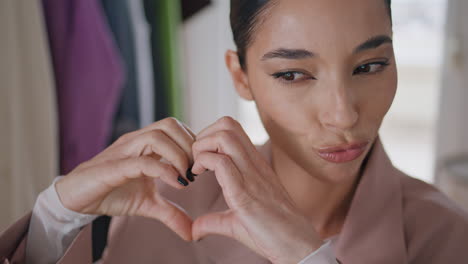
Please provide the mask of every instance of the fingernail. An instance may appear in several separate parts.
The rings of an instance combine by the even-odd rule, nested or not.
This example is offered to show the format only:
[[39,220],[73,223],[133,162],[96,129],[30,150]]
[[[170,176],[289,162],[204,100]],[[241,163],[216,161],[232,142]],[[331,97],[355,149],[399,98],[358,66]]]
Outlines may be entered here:
[[182,177],[180,175],[178,178],[178,182],[182,185],[186,187],[187,186],[190,184]]
[[186,172],[186,178],[192,182],[195,180],[194,177],[195,176],[191,171],[192,168],[189,168]]

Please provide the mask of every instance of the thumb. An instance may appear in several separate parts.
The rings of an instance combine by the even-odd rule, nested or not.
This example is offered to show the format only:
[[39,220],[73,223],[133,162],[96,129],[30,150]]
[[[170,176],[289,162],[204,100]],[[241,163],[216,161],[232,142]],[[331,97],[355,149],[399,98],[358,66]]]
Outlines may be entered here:
[[208,235],[220,235],[235,238],[233,230],[234,226],[234,214],[232,210],[227,210],[227,211],[212,213],[198,217],[194,222],[192,226],[192,236],[195,241],[197,241]]
[[143,211],[142,216],[156,219],[160,221],[182,238],[186,241],[192,241],[192,233],[191,229],[193,224],[192,220],[185,211],[185,210],[176,204],[162,197],[159,197],[156,208]]

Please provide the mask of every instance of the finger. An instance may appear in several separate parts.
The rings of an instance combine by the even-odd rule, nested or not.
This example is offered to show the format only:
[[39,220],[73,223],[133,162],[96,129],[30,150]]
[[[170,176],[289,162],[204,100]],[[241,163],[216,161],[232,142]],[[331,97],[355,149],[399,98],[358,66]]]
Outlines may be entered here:
[[249,155],[240,141],[239,137],[232,131],[221,130],[223,131],[217,131],[209,135],[197,140],[192,146],[192,150],[195,160],[200,153],[207,152],[220,153],[228,155],[232,160],[241,173],[242,175],[247,174],[253,170],[255,170],[253,162],[250,160],[251,156]]
[[126,134],[119,139],[116,144],[120,145],[127,142],[132,140],[148,132],[156,130],[161,130],[163,131],[186,152],[189,157],[189,161],[193,164],[193,158],[191,154],[191,146],[195,140],[195,136],[191,130],[181,122],[174,118],[169,117],[149,125],[139,130]]
[[152,153],[157,154],[155,155],[160,156],[171,163],[178,171],[181,176],[185,176],[186,173],[190,165],[190,161],[189,154],[185,151],[167,135],[164,131],[160,130],[153,130],[142,134],[138,137],[127,143],[128,147],[127,146],[129,155],[135,156],[148,155]]
[[189,155],[189,159],[192,164],[193,160],[191,153],[191,146],[195,140],[195,136],[191,130],[184,124],[175,118],[169,117],[148,126],[138,131],[137,130],[137,135],[141,135],[143,133],[153,130],[158,129],[163,131],[172,138],[174,142],[175,142]]
[[233,232],[233,223],[234,215],[232,210],[227,210],[227,211],[212,213],[199,217],[193,222],[192,229],[192,237],[194,241],[197,241],[208,235],[220,235],[232,238],[235,238],[235,232]]
[[196,139],[199,140],[214,133],[218,131],[232,131],[239,136],[239,140],[248,152],[249,155],[253,153],[256,149],[247,134],[242,127],[238,121],[229,116],[225,116],[216,121],[215,123],[207,127],[197,134]]
[[239,171],[235,165],[232,161],[230,157],[224,154],[220,154],[208,152],[203,152],[197,156],[192,170],[195,174],[199,174],[207,170],[214,171],[215,176],[222,189],[224,195],[227,202],[230,207],[234,206],[233,202],[236,201],[242,203],[245,201],[244,182],[242,177]]
[[176,204],[166,199],[161,196],[158,196],[156,203],[158,205],[153,208],[144,209],[142,216],[151,218],[159,220],[183,239],[186,241],[192,241],[192,226],[193,222],[189,215],[180,207]]
[[170,186],[179,189],[185,188],[177,181],[179,174],[172,165],[159,161],[147,156],[129,158],[122,160],[114,160],[92,167],[83,169],[80,173],[84,177],[68,177],[66,182],[72,189],[72,186],[80,186],[83,188],[74,188],[72,193],[68,193],[66,201],[62,200],[63,204],[73,204],[73,207],[66,207],[78,212],[89,213],[94,214],[96,207],[89,207],[89,205],[93,205],[96,201],[101,200],[112,191],[134,179],[147,176],[155,179],[158,178]]
[[[180,176],[177,170],[170,164],[157,160],[148,156],[142,156],[140,157],[132,158],[121,161],[116,161],[106,164],[106,166],[101,167],[102,173],[97,175],[103,175],[103,180],[114,188],[122,185],[133,179],[146,176],[153,178],[159,178],[167,184],[175,188],[180,189],[184,187],[179,183],[178,178]],[[113,172],[116,174],[109,173],[109,171]]]
[[192,137],[195,141],[196,139],[196,134],[185,124],[181,122],[182,125],[186,130]]
[[[98,154],[91,160],[89,160],[94,162],[84,162],[78,166],[82,168],[90,167],[97,162],[104,162],[114,160],[119,158],[118,147],[128,143],[136,137],[154,130],[158,130],[166,131],[166,134],[170,133],[171,139],[179,145],[186,153],[188,157],[189,164],[193,164],[193,157],[191,147],[196,137],[195,133],[186,125],[174,118],[167,118],[165,119],[149,125],[139,130],[125,134],[105,150]],[[152,149],[147,147],[137,152],[143,155],[150,155],[158,159],[157,154],[152,153]],[[186,178],[194,178],[192,176]],[[181,129],[182,133],[179,133]],[[125,156],[119,157],[124,158]]]
[[192,131],[183,123],[174,118],[167,119],[167,123],[163,123],[162,130],[172,137],[175,142],[179,144],[184,151],[188,154],[190,163],[191,165],[193,162],[193,158],[191,150],[191,147],[194,142],[196,138]]

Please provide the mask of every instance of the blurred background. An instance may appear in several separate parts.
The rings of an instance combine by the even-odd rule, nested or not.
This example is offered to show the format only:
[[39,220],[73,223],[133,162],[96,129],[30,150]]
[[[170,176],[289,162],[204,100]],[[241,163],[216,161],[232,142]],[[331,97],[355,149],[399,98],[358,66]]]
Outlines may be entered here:
[[[268,138],[258,117],[254,103],[241,100],[235,91],[224,63],[224,54],[227,49],[235,49],[229,23],[229,0],[219,0],[1,0],[0,5],[0,133],[0,231],[31,209],[38,194],[49,185],[55,176],[66,174],[79,164],[93,157],[121,135],[137,129],[168,116],[173,116],[183,121],[197,132],[226,114],[240,121],[254,143],[261,144]],[[382,126],[381,133],[382,140],[395,166],[412,176],[436,185],[463,206],[468,208],[468,123],[466,119],[468,92],[468,70],[465,59],[468,54],[468,19],[464,14],[468,9],[468,2],[463,0],[393,0],[394,41],[399,73],[399,87],[395,101]],[[109,219],[104,219],[100,226],[104,231]]]

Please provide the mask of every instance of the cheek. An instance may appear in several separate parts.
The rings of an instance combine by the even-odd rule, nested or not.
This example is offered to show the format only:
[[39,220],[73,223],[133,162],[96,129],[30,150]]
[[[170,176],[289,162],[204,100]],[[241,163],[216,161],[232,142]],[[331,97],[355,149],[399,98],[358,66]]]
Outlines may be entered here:
[[324,174],[316,169],[322,167],[322,163],[316,155],[312,153],[312,147],[318,143],[322,134],[318,126],[318,122],[314,120],[314,110],[310,109],[314,103],[302,96],[289,92],[284,92],[285,87],[281,87],[275,86],[275,91],[266,92],[256,97],[257,107],[264,127],[272,141],[288,156],[306,171],[317,176]]
[[260,116],[266,130],[271,137],[280,138],[283,140],[292,139],[297,139],[300,137],[311,133],[311,126],[303,116],[297,113],[296,108],[299,108],[295,104],[287,102],[283,101],[276,104],[264,104],[257,102]]
[[271,104],[267,102],[258,102],[259,113],[265,128],[271,139],[277,143],[282,145],[286,152],[291,152],[287,149],[297,152],[306,142],[306,145],[311,145],[315,144],[320,134],[317,122],[312,121],[314,114],[305,109],[310,106],[308,106],[299,101],[290,101],[286,99],[272,95],[272,97],[275,97]]
[[[327,96],[326,90],[319,87],[299,87],[284,85],[275,80],[268,77],[258,77],[262,74],[252,74],[258,78],[251,79],[250,83],[254,93],[258,110],[263,123],[270,137],[278,137],[283,140],[301,142],[303,143],[308,142],[314,143],[322,137],[327,136],[318,118],[318,114]],[[353,80],[348,87],[353,91],[357,110],[359,113],[359,121],[352,130],[355,136],[360,136],[371,137],[376,135],[383,119],[392,104],[396,91],[397,81],[396,68],[388,69],[387,73],[380,76],[371,78],[367,77],[360,80]]]
[[278,81],[273,79],[264,78],[260,80],[251,80],[250,84],[254,87],[255,100],[260,116],[267,131],[271,137],[273,132],[282,131],[283,136],[287,135],[304,136],[312,134],[316,130],[317,124],[315,120],[314,107],[315,103],[310,100],[308,93],[310,89],[306,88],[290,87],[278,83]]
[[[311,148],[327,137],[331,133],[324,130],[317,117],[320,106],[326,96],[323,89],[315,89],[313,96],[310,87],[300,88],[283,86],[267,79],[258,80],[250,80],[259,113],[264,126],[271,139],[292,159],[305,170],[312,174],[326,178],[330,175],[335,175],[337,180],[348,177],[350,173],[359,170],[360,162],[340,165],[332,164],[323,161],[314,154]],[[375,81],[363,80],[363,83],[356,82],[349,87],[355,91],[360,115],[360,121],[353,130],[353,134],[372,139],[376,136],[383,118],[391,106],[396,90],[396,75],[390,74],[386,77]],[[287,89],[297,89],[292,91]]]
[[376,126],[380,127],[380,125],[383,119],[388,112],[392,104],[395,97],[397,85],[397,79],[396,74],[392,73],[388,75],[388,77],[380,80],[365,84],[363,87],[360,97],[360,115],[364,122],[365,126]]

